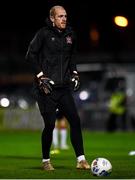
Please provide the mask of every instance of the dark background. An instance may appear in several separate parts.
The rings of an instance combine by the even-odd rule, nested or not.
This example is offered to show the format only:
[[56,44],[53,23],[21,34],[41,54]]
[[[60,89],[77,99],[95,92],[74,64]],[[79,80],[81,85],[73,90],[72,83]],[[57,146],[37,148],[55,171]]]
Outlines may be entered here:
[[[43,1],[33,1],[29,2],[21,1],[16,2],[12,1],[6,1],[1,5],[0,12],[1,10],[0,19],[1,24],[0,33],[0,54],[5,57],[9,56],[12,58],[15,56],[20,56],[24,57],[27,50],[27,46],[37,30],[45,25],[45,20],[48,15],[49,9],[54,5],[59,4],[64,6],[68,13],[68,19],[70,23],[76,31],[78,36],[78,49],[80,53],[105,52],[127,51],[134,52],[135,46],[135,13],[133,4],[133,0],[105,0],[99,1],[101,0],[89,1],[91,0],[83,1],[75,1],[63,0],[59,1],[53,0],[47,0]],[[117,27],[113,22],[113,17],[116,15],[123,15],[127,17],[129,21],[129,24],[127,28],[121,28]],[[97,44],[93,45],[90,39],[89,34],[92,27],[95,27],[99,34],[99,40]]]

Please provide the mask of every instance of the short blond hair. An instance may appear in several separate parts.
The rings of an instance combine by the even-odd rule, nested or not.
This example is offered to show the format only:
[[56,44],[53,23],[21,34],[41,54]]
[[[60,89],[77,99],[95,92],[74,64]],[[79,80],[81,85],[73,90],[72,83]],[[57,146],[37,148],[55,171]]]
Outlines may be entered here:
[[57,5],[56,5],[51,8],[49,13],[50,17],[55,17],[56,11],[56,9],[64,9],[65,10],[63,6]]

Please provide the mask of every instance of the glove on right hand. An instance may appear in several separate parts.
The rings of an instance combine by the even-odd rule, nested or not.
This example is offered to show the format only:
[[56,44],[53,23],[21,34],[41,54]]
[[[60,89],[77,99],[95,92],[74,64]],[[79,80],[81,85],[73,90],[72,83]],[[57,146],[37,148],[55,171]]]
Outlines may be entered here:
[[39,79],[38,77],[39,87],[45,94],[50,94],[52,91],[52,85],[54,85],[54,81],[51,80],[51,79],[44,76],[41,76]]

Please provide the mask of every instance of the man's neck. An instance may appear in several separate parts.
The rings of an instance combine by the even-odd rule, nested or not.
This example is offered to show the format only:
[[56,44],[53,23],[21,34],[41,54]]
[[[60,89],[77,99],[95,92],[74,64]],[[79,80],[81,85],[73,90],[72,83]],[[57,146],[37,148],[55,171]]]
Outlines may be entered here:
[[58,29],[57,27],[58,32],[62,33],[64,31],[62,29]]

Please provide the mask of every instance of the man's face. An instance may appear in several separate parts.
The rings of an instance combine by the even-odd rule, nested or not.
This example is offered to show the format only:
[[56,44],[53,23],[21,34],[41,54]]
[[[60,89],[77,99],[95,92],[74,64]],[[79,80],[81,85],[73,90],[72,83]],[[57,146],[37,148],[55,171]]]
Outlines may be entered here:
[[55,16],[51,19],[54,24],[54,26],[61,30],[62,30],[66,28],[67,20],[67,15],[66,11],[62,8],[57,8],[55,11]]

